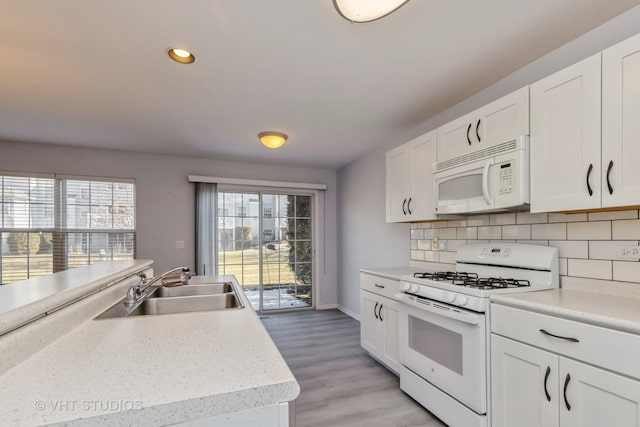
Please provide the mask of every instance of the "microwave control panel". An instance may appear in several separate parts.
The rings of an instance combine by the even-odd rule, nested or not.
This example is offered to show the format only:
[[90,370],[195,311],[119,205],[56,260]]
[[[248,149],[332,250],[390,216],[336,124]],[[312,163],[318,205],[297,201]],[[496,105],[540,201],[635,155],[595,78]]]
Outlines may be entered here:
[[498,178],[499,183],[498,188],[498,195],[501,196],[509,195],[513,193],[514,175],[514,169],[511,162],[507,162],[499,165]]

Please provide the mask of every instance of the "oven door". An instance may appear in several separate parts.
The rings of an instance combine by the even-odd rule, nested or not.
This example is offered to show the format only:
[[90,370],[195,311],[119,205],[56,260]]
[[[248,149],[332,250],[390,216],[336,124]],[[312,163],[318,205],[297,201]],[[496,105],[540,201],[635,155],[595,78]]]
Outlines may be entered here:
[[485,315],[423,298],[413,297],[404,294],[399,308],[400,318],[400,361],[404,366],[478,413],[483,414],[487,413],[486,319]]

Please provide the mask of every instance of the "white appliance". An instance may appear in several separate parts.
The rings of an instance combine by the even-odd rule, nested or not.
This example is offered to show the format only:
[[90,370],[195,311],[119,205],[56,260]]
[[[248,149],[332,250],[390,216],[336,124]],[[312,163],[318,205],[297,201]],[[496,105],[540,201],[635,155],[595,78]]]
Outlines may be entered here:
[[480,149],[461,156],[434,164],[434,188],[435,210],[436,214],[449,214],[498,211],[524,207],[529,203],[529,136],[521,136],[515,140]]
[[401,277],[401,292],[396,296],[400,302],[399,313],[400,335],[401,388],[451,427],[486,427],[490,425],[490,406],[488,397],[490,388],[490,330],[489,295],[497,293],[513,293],[555,288],[559,287],[558,260],[557,248],[543,246],[503,243],[469,244],[458,250],[456,257],[456,272],[428,272]]

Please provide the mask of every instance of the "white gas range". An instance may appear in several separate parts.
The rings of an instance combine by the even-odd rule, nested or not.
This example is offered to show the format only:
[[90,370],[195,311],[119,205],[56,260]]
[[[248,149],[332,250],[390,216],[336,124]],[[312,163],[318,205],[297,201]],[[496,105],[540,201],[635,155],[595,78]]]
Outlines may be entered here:
[[557,288],[559,284],[557,249],[545,246],[502,243],[469,244],[456,252],[456,272],[426,272],[402,277],[401,293],[396,296],[400,302],[400,334],[401,388],[451,427],[487,427],[490,421],[488,396],[490,388],[490,314],[489,296],[496,293],[512,293]]

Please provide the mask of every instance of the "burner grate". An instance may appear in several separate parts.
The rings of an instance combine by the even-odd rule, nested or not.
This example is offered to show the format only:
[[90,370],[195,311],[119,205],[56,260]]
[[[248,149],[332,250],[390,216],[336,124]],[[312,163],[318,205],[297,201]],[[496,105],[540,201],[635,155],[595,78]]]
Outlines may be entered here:
[[530,282],[528,280],[507,278],[497,278],[491,277],[489,278],[475,278],[469,279],[461,283],[455,283],[464,286],[479,289],[498,289],[513,288],[526,287],[530,286]]
[[436,281],[449,281],[455,284],[461,284],[467,280],[478,279],[478,275],[474,273],[459,272],[441,271],[442,272],[424,273],[414,273],[414,277],[424,279],[428,279]]

